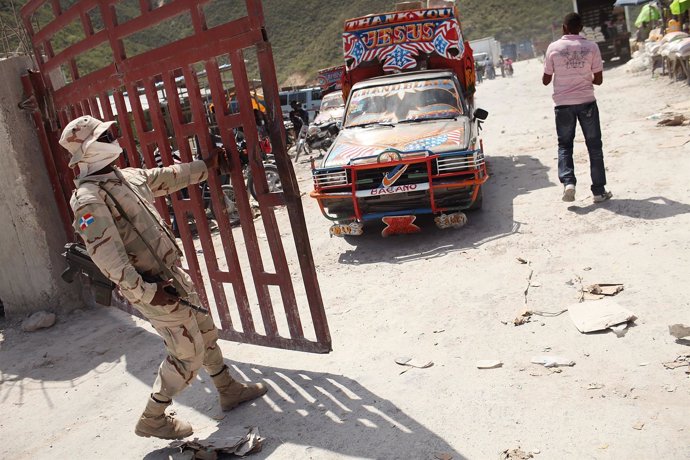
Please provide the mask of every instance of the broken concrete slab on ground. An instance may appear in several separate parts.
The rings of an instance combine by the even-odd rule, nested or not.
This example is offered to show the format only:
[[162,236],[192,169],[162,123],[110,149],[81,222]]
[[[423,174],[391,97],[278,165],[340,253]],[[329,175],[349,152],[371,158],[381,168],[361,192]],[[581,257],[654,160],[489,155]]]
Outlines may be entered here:
[[567,358],[560,356],[556,356],[545,355],[541,356],[536,356],[531,359],[531,363],[543,365],[543,366],[548,368],[555,367],[571,367],[575,365],[575,362]]
[[476,366],[479,369],[492,369],[499,368],[503,366],[503,362],[499,360],[481,360],[477,361]]
[[677,339],[682,339],[690,336],[690,326],[683,324],[676,324],[672,325],[669,325],[669,331],[670,335],[671,335]]
[[411,367],[416,368],[424,369],[433,366],[433,361],[419,359],[408,357],[399,357],[394,360],[398,365]]
[[[601,331],[620,325],[634,322],[637,318],[635,314],[610,299],[606,298],[601,300],[578,303],[571,305],[568,309],[571,319],[577,328],[582,333],[587,333]],[[615,332],[619,335],[621,331]]]

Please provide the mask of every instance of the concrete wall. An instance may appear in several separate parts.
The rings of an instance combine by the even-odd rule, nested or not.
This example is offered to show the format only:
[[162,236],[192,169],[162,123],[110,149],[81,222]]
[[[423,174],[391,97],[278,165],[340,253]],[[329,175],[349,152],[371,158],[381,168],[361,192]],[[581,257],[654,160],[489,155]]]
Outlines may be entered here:
[[44,310],[63,312],[83,307],[78,284],[69,285],[61,280],[60,273],[67,267],[60,254],[66,238],[55,203],[52,190],[33,123],[28,112],[19,109],[17,105],[23,98],[20,75],[33,65],[28,57],[16,57],[0,61],[0,298],[4,304],[5,315],[9,318],[19,318],[35,311]]

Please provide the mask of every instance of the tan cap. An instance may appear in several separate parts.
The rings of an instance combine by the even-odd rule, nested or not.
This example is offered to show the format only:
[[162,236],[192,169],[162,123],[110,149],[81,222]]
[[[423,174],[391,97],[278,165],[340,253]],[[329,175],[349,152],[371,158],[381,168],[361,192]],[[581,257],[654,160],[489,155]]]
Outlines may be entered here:
[[88,115],[85,115],[73,120],[67,125],[63,131],[59,141],[60,145],[70,152],[71,156],[69,166],[74,167],[82,158],[85,152],[91,144],[97,140],[115,121],[110,121],[104,122]]

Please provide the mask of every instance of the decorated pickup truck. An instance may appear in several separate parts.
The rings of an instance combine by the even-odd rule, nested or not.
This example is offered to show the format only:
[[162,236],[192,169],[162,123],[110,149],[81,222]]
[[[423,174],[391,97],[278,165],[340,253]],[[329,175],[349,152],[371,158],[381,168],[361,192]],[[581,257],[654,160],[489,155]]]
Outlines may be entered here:
[[329,231],[334,236],[362,235],[365,222],[379,221],[385,224],[382,235],[417,232],[421,230],[414,222],[418,215],[431,214],[440,228],[462,227],[466,222],[465,210],[481,208],[482,186],[488,178],[482,144],[478,134],[481,123],[488,114],[480,109],[474,110],[474,63],[469,45],[463,38],[455,8],[433,8],[394,12],[346,21],[343,37],[346,67],[342,82],[344,98],[347,102],[341,131],[319,166],[312,165],[314,188],[311,196],[317,200],[323,214],[334,223]]

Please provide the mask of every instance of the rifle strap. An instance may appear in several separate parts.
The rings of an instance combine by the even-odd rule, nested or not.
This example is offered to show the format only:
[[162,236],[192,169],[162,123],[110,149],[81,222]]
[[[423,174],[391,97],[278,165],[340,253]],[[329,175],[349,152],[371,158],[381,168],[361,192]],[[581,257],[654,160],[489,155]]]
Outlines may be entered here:
[[[126,222],[128,222],[134,231],[140,238],[156,261],[162,269],[165,276],[173,281],[173,285],[177,291],[181,296],[188,297],[189,294],[177,279],[172,271],[161,259],[154,250],[151,245],[142,234],[124,210],[120,204],[110,191],[103,187],[101,183],[97,184],[109,197],[119,213]],[[126,182],[126,178],[122,177],[122,181]]]

